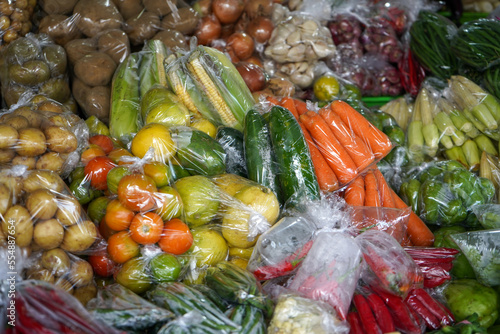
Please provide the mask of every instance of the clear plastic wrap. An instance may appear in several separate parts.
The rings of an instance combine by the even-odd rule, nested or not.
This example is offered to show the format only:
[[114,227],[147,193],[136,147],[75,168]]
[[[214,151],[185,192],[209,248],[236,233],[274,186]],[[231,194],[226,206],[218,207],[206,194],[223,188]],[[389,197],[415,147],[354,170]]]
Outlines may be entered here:
[[20,99],[22,94],[30,91],[33,95],[39,94],[62,103],[69,103],[71,95],[67,73],[67,67],[66,52],[61,46],[54,44],[52,40],[45,34],[30,34],[18,39],[6,47],[2,49],[0,56],[1,61],[0,76],[0,80],[2,84],[2,93],[5,104],[9,107],[17,103]]
[[354,239],[359,246],[366,264],[361,274],[361,279],[369,286],[378,291],[381,290],[405,298],[410,290],[414,287],[422,286],[423,278],[419,268],[410,256],[404,250],[396,240],[387,234],[379,231],[372,230],[364,232]]
[[32,22],[35,6],[37,5],[36,1],[21,1],[21,2],[10,0],[4,2],[0,11],[2,17],[0,21],[1,25],[0,30],[2,37],[0,40],[0,48],[10,43],[19,38],[24,36],[32,30]]
[[359,206],[355,206],[350,209],[353,227],[361,233],[368,230],[373,230],[385,232],[401,244],[406,236],[406,230],[408,223],[411,210],[410,208],[402,209],[378,207]]
[[484,204],[482,205],[477,205],[472,208],[472,210],[475,214],[479,222],[484,229],[500,229],[500,204]]
[[499,261],[500,243],[500,230],[491,230],[477,231],[455,234],[451,235],[452,238],[464,254],[473,268],[479,282],[488,286],[496,286],[500,284],[500,265]]

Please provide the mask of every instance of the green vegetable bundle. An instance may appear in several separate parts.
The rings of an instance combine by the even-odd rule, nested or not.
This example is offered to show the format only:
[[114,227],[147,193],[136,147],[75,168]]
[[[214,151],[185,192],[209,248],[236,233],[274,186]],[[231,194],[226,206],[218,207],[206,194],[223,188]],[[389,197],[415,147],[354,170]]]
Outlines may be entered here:
[[484,72],[483,81],[484,85],[488,91],[492,94],[497,98],[500,98],[500,65],[496,65],[498,66],[493,66],[489,68]]

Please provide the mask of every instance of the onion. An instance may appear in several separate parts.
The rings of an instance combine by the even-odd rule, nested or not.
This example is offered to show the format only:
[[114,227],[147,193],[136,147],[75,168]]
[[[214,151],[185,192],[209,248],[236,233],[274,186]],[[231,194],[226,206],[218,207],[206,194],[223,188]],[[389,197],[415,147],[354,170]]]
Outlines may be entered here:
[[209,15],[211,12],[212,0],[199,0],[193,5],[193,9],[200,14],[201,18],[202,17]]
[[212,10],[222,24],[235,23],[241,15],[244,9],[244,2],[241,0],[214,0],[212,4]]
[[247,28],[250,21],[246,13],[243,13],[239,19],[236,23],[234,27],[235,28],[234,31],[236,32],[240,31],[245,32]]
[[228,25],[223,25],[222,28],[220,36],[220,38],[225,40],[229,38],[235,31],[235,25],[233,24],[226,24]]
[[238,71],[247,85],[251,92],[255,92],[264,89],[266,82],[266,77],[262,68],[256,65],[246,62],[238,62],[235,66]]
[[241,60],[244,60],[248,58],[253,54],[254,50],[255,44],[252,38],[247,34],[243,32],[235,32],[227,39],[227,43],[226,48],[228,52],[233,51],[237,58]]
[[258,56],[254,55],[252,55],[252,56],[246,59],[245,61],[249,63],[254,64],[258,66],[263,68],[263,64],[261,60]]
[[272,14],[273,8],[273,1],[271,0],[248,0],[245,7],[245,11],[249,17],[253,19],[258,17],[262,17],[263,16],[268,17]]
[[217,18],[213,15],[209,15],[202,18],[201,19],[196,31],[195,34],[198,40],[198,44],[203,45],[209,45],[213,41],[219,37],[221,33],[221,25]]
[[262,43],[262,44],[267,42],[271,36],[272,32],[274,28],[274,25],[270,19],[263,17],[258,17],[250,22],[246,30],[249,35],[254,38],[257,43]]

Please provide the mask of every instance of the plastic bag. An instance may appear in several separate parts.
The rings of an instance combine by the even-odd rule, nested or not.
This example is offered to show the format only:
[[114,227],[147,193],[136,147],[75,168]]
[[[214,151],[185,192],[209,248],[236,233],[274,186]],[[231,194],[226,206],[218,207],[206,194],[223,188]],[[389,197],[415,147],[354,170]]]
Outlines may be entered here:
[[287,293],[279,296],[275,311],[268,328],[268,333],[291,333],[298,330],[311,333],[348,333],[349,329],[346,323],[339,320],[335,312],[329,304],[320,301],[302,297],[294,294]]
[[2,60],[2,65],[0,69],[0,80],[2,84],[2,95],[7,106],[9,107],[17,103],[23,93],[30,92],[34,95],[39,94],[65,104],[71,103],[71,93],[67,73],[67,66],[66,53],[62,47],[54,44],[50,38],[44,34],[35,35],[31,33],[23,37],[16,40],[7,47],[3,48],[0,57]]
[[466,257],[473,268],[479,282],[488,286],[496,286],[500,284],[499,256],[500,248],[500,230],[486,230],[484,231],[477,231],[455,234],[451,235],[451,237],[459,247]]
[[10,0],[5,2],[2,8],[2,26],[0,30],[2,37],[0,41],[0,45],[5,46],[17,39],[24,36],[32,30],[32,22],[34,10],[36,5],[36,1],[26,2],[20,2],[22,3]]
[[361,206],[359,207],[351,207],[351,218],[353,226],[361,233],[370,230],[383,231],[400,243],[402,243],[406,235],[406,229],[411,211],[411,208],[402,209],[378,207],[372,207]]
[[472,210],[475,214],[479,222],[483,228],[488,229],[500,229],[500,204],[485,204],[483,205],[477,205],[472,208]]

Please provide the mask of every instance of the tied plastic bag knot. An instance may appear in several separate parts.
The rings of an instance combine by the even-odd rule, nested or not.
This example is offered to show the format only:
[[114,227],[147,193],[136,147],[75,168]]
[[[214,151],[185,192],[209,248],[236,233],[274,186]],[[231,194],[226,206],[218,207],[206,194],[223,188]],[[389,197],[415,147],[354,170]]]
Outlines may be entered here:
[[14,165],[10,167],[10,169],[5,171],[7,175],[9,175],[13,177],[20,177],[24,175],[25,175],[28,170],[28,166],[26,165]]
[[196,310],[192,310],[183,315],[175,320],[173,321],[176,322],[179,327],[183,328],[188,329],[194,326],[200,325],[203,321],[204,317],[200,312]]
[[256,212],[252,212],[248,220],[249,232],[247,236],[247,240],[249,241],[253,241],[257,236],[267,231],[271,226],[265,217],[260,214]]
[[141,249],[141,256],[146,259],[152,259],[156,256],[163,253],[162,249],[155,244],[146,244],[148,245],[144,245]]
[[131,172],[134,172],[143,173],[143,168],[145,164],[150,163],[154,161],[155,153],[155,149],[154,147],[150,147],[146,153],[143,158],[141,158],[134,156],[129,156],[125,155],[120,157],[119,161],[125,163],[128,167]]

